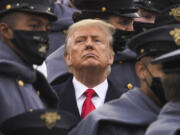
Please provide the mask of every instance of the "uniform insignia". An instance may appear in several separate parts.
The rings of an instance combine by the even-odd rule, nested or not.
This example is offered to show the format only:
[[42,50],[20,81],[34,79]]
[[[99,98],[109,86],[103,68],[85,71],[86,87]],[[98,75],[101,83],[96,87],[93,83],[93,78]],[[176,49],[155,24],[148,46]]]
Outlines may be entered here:
[[170,35],[174,38],[174,40],[177,45],[180,45],[180,28],[175,28],[175,29],[170,31]]
[[172,8],[170,12],[169,11],[169,15],[173,16],[176,21],[180,21],[180,7],[176,7],[178,8]]
[[41,46],[38,50],[38,52],[43,53],[45,54],[47,51],[47,47],[45,46]]
[[60,120],[61,118],[60,114],[59,116],[57,112],[46,112],[46,113],[40,116],[40,119],[45,121],[45,123],[48,129],[52,129],[55,125],[57,120]]

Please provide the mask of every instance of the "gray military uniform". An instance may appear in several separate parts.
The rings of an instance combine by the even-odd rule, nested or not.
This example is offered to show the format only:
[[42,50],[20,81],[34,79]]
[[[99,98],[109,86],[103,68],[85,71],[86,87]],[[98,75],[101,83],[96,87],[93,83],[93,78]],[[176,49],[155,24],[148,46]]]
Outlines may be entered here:
[[158,117],[157,121],[156,121],[153,123],[152,124],[148,129],[146,133],[146,135],[179,135],[180,133],[180,102],[170,102],[166,104],[161,111]]
[[[31,111],[35,109],[42,109],[47,107],[45,106],[48,106],[47,100],[49,100],[49,102],[53,102],[56,101],[57,103],[57,98],[55,94],[50,87],[46,82],[41,83],[41,86],[43,86],[45,90],[42,91],[46,92],[41,96],[45,95],[45,93],[50,93],[46,96],[50,98],[44,98],[44,102],[43,103],[33,86],[34,83],[36,83],[37,77],[37,72],[30,66],[25,65],[25,64],[13,51],[9,46],[1,42],[0,43],[0,108],[1,106],[0,113],[0,123],[1,123],[5,120],[16,115],[27,111]],[[40,80],[43,80],[42,75]]]
[[[85,135],[83,134],[90,135],[111,135],[109,134],[117,135],[121,134],[122,135],[144,135],[146,129],[149,124],[156,120],[158,114],[160,110],[160,107],[159,107],[148,97],[138,88],[135,87],[134,89],[129,91],[121,96],[122,97],[118,99],[110,102],[104,105],[100,108],[91,113],[87,118],[81,121],[69,134],[70,135]],[[134,130],[129,130],[132,129]]]
[[58,18],[58,20],[53,23],[52,26],[51,30],[52,30],[50,34],[49,35],[49,42],[50,46],[48,52],[48,54],[50,54],[56,50],[58,48],[64,44],[65,40],[65,33],[68,28],[72,23],[73,25],[72,15],[74,12],[78,12],[79,10],[71,8],[68,5],[64,4],[60,4],[54,3],[52,7],[54,13]]

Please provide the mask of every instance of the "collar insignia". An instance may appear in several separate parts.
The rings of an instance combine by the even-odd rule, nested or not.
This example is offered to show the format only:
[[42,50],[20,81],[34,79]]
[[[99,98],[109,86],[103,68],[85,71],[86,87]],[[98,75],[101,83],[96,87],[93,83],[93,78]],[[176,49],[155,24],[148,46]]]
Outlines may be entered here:
[[170,35],[174,38],[175,43],[179,46],[180,44],[180,28],[175,28],[175,29],[170,31]]
[[172,8],[170,12],[169,11],[169,15],[173,16],[176,21],[180,21],[180,6],[176,8]]

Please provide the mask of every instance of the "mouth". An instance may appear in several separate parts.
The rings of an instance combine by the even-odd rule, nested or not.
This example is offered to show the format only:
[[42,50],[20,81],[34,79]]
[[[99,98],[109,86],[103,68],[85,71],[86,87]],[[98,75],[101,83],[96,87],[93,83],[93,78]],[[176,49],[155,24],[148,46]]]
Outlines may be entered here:
[[83,58],[97,58],[97,56],[96,55],[92,53],[88,53],[88,54],[83,55]]

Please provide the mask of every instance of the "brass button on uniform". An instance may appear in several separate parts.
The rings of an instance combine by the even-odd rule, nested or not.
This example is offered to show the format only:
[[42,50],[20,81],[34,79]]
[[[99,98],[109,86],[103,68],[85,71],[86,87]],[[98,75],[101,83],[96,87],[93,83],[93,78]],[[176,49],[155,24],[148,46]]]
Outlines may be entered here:
[[67,34],[67,30],[63,30],[63,32],[66,36]]
[[102,12],[106,12],[106,7],[102,7],[101,10]]
[[124,61],[119,61],[119,64],[122,64],[123,62]]
[[145,53],[144,52],[144,49],[143,48],[140,50],[141,54]]
[[129,84],[128,82],[127,87],[129,90],[133,88],[133,86],[130,82]]
[[39,97],[40,95],[40,91],[38,89],[37,92],[36,92]]
[[19,86],[22,87],[24,86],[24,82],[21,80],[19,80],[18,83]]
[[33,109],[29,109],[29,112],[33,112]]
[[7,5],[6,6],[7,11],[8,10],[11,9],[12,6],[9,4]]

